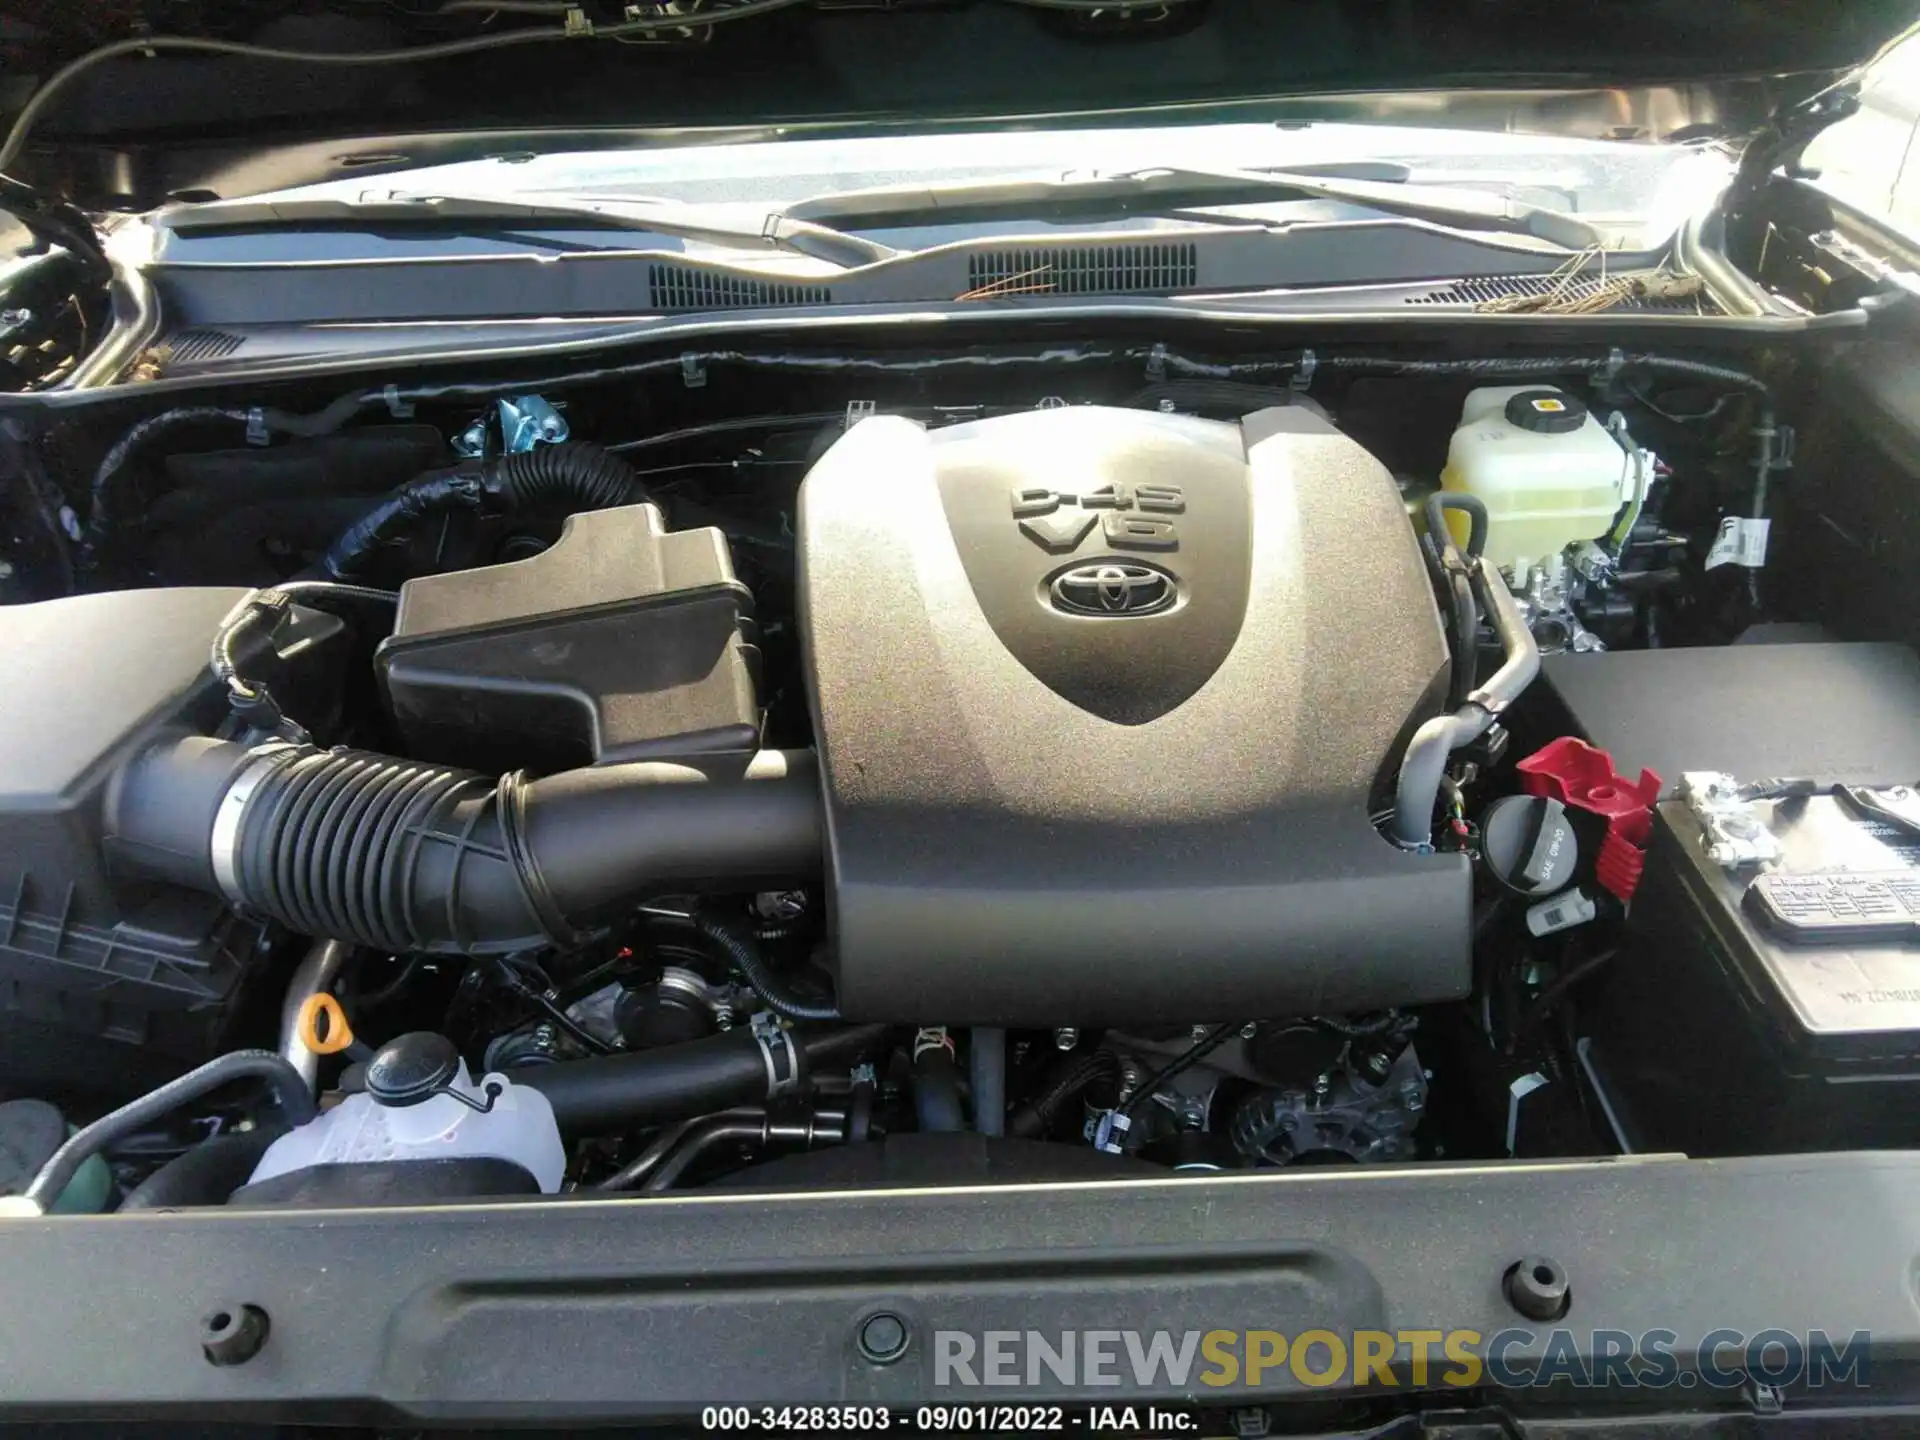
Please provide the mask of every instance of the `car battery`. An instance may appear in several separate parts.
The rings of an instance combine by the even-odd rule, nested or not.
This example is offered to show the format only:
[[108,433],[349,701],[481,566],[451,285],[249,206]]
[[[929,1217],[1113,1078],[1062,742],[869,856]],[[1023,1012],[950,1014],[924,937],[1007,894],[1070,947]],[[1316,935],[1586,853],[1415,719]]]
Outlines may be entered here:
[[1686,801],[1658,805],[1646,865],[1620,949],[1581,1017],[1589,1069],[1630,1148],[1714,1155],[1912,1146],[1920,1142],[1920,834],[1851,800],[1843,790],[1754,802],[1746,810],[1762,826],[1766,865],[1730,865],[1721,840]]

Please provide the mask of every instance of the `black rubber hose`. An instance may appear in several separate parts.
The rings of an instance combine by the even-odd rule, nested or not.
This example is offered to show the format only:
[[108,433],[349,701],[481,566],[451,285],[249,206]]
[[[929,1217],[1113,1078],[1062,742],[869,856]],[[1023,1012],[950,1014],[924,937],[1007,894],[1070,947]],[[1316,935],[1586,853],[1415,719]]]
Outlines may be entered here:
[[[516,1084],[526,1084],[547,1096],[563,1133],[600,1134],[653,1127],[771,1098],[777,1083],[759,1035],[742,1027],[718,1036],[646,1051],[515,1069],[510,1075]],[[790,1032],[800,1063],[797,1076],[778,1076],[778,1089],[804,1084],[808,1075],[835,1065],[880,1041],[891,1029],[881,1024]]]
[[220,1205],[249,1179],[270,1145],[286,1132],[283,1128],[262,1126],[251,1131],[228,1133],[203,1141],[161,1166],[129,1193],[118,1208],[121,1213],[178,1207]]
[[1101,1050],[1071,1058],[1059,1067],[1038,1093],[1016,1108],[1010,1117],[1008,1133],[1014,1137],[1032,1139],[1043,1138],[1070,1105],[1100,1080],[1112,1081],[1119,1076],[1118,1060],[1110,1051]]
[[1455,710],[1462,706],[1477,684],[1479,613],[1469,577],[1465,572],[1456,571],[1448,574],[1446,580],[1450,600],[1448,608],[1452,629],[1451,644],[1451,675],[1448,709]]
[[297,746],[247,747],[189,736],[164,742],[129,764],[115,786],[106,824],[116,862],[144,876],[213,892],[305,935],[356,942],[394,954],[492,955],[576,943],[651,892],[724,886],[735,891],[811,879],[821,868],[820,801],[812,751],[778,751],[599,767],[528,781],[516,774],[494,780],[461,770],[364,752]]
[[512,509],[563,507],[573,510],[603,509],[640,501],[646,494],[629,463],[596,445],[582,442],[541,446],[489,460],[484,471],[488,489]]
[[250,593],[227,614],[216,629],[210,649],[210,667],[228,694],[229,706],[245,725],[289,740],[306,740],[310,735],[293,717],[287,716],[266,686],[245,677],[239,670],[239,640],[257,628],[270,635],[288,607],[302,603],[327,612],[345,611],[351,619],[355,608],[372,602],[392,610],[399,598],[395,592],[318,580],[291,581]]
[[952,1050],[948,1044],[927,1043],[916,1048],[912,1061],[913,1090],[919,1129],[924,1132],[945,1133],[965,1131],[966,1126],[959,1088],[959,1074]]
[[714,957],[740,973],[769,1008],[788,1019],[828,1021],[839,1019],[838,1006],[829,1001],[812,1001],[793,993],[769,965],[763,948],[746,918],[717,907],[702,907],[695,915],[695,929]]
[[544,446],[422,476],[384,498],[336,539],[320,565],[333,580],[351,580],[363,574],[382,550],[404,542],[425,519],[450,512],[498,507],[510,512],[534,509],[577,511],[602,509],[642,501],[647,494],[627,462],[588,442]]
[[1446,523],[1446,511],[1465,513],[1469,518],[1469,538],[1466,549],[1467,556],[1476,559],[1483,553],[1488,535],[1489,515],[1485,505],[1478,497],[1461,492],[1436,491],[1428,496],[1425,506],[1427,529],[1436,546],[1443,551],[1446,546],[1452,544],[1450,527]]
[[266,1050],[244,1050],[222,1055],[99,1119],[75,1133],[43,1165],[22,1195],[43,1213],[49,1210],[85,1161],[126,1136],[148,1126],[186,1104],[238,1080],[257,1078],[269,1082],[286,1123],[296,1126],[309,1122],[316,1114],[315,1102],[304,1079],[284,1057]]
[[1432,560],[1445,593],[1452,632],[1450,643],[1451,669],[1448,709],[1460,708],[1477,685],[1479,614],[1472,589],[1468,560],[1462,557],[1445,518],[1449,510],[1469,516],[1468,556],[1477,560],[1486,542],[1490,517],[1484,504],[1475,496],[1437,491],[1427,498],[1424,511]]

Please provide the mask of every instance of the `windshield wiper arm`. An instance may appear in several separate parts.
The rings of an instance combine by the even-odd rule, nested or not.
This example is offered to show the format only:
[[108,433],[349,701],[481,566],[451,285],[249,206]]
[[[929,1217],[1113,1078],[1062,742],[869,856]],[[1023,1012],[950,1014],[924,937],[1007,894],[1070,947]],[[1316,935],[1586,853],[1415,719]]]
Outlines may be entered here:
[[747,242],[851,268],[893,258],[906,252],[770,208],[757,224],[738,208],[711,207],[665,199],[577,195],[517,197],[437,190],[418,194],[393,191],[367,198],[312,197],[206,203],[176,212],[167,222],[175,232],[325,222],[507,222],[536,225],[579,220],[678,237],[734,243]]
[[1430,220],[1458,228],[1529,236],[1574,251],[1608,247],[1607,237],[1591,223],[1568,213],[1470,189],[1426,186],[1283,170],[1245,170],[1169,167],[1090,175],[898,187],[820,195],[784,208],[790,218],[850,220],[879,215],[958,213],[969,209],[1123,203],[1166,196],[1192,200],[1210,196],[1274,194],[1341,201],[1405,217]]

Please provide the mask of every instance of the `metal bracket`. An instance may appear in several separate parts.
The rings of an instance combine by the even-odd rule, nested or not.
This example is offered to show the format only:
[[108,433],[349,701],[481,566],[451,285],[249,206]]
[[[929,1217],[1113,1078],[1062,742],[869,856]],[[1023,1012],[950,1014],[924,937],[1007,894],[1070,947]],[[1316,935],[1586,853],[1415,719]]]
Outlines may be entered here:
[[877,402],[869,399],[858,399],[848,402],[843,420],[843,430],[849,431],[863,420],[873,417],[877,412]]
[[535,393],[511,399],[501,399],[496,403],[503,450],[507,453],[518,453],[532,450],[538,445],[563,443],[570,434],[568,424],[552,404]]
[[254,446],[265,446],[270,444],[271,438],[266,422],[264,408],[254,405],[247,413],[245,438],[247,444]]
[[1303,394],[1308,391],[1313,381],[1317,368],[1317,356],[1313,350],[1307,349],[1302,351],[1299,361],[1289,380],[1289,387],[1295,394]]
[[708,378],[704,360],[698,355],[691,353],[681,355],[681,374],[684,385],[688,388],[701,388],[705,386]]
[[383,390],[383,399],[392,418],[399,419],[411,418],[415,413],[413,402],[402,399],[397,385],[389,383]]
[[1164,343],[1156,343],[1150,349],[1145,368],[1146,379],[1157,382],[1166,379],[1167,370],[1168,348]]

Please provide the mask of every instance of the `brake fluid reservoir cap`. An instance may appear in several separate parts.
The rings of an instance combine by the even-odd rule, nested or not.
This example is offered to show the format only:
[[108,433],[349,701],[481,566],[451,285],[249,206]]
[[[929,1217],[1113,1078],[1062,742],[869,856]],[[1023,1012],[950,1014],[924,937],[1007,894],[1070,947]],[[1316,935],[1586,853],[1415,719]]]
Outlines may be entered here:
[[366,1067],[365,1086],[367,1095],[381,1106],[397,1108],[421,1104],[450,1085],[458,1073],[461,1059],[454,1044],[444,1036],[433,1032],[412,1032],[396,1037],[380,1047]]
[[1506,403],[1504,414],[1510,424],[1531,432],[1552,434],[1571,433],[1580,429],[1588,413],[1586,405],[1573,396],[1557,390],[1539,389],[1514,394]]
[[1506,797],[1491,804],[1481,819],[1482,864],[1497,883],[1520,895],[1545,895],[1557,893],[1571,883],[1579,858],[1578,843],[1564,806],[1552,798],[1522,795]]

